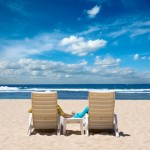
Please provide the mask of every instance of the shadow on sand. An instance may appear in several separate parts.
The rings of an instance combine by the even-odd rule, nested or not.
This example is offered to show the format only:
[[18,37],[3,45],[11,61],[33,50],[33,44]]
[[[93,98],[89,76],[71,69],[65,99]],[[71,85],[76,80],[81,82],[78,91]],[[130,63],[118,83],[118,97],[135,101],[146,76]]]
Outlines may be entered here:
[[[104,135],[115,136],[114,130],[90,130],[90,135]],[[56,135],[57,135],[57,131],[55,130],[35,130],[30,134],[32,135],[36,135],[38,134],[46,136],[45,135],[49,136]],[[65,136],[77,135],[81,135],[81,132],[80,131],[70,130],[66,130],[66,134]],[[125,133],[121,131],[122,132],[119,132],[120,137],[132,136],[129,134]],[[61,135],[63,135],[62,132],[61,130]]]
[[44,135],[48,136],[57,135],[57,131],[55,130],[48,130],[50,129],[44,130],[39,130],[35,129],[31,132],[31,136],[34,135],[41,134],[39,135],[43,135],[46,136]]
[[125,133],[121,131],[120,133],[119,131],[119,135],[123,137],[130,136],[132,135]]

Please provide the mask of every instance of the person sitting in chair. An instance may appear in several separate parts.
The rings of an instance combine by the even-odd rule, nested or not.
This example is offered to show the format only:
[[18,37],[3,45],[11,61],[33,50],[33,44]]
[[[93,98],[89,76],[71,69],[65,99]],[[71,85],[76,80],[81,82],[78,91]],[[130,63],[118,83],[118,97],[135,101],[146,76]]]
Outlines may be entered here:
[[[82,112],[75,113],[77,112],[73,111],[72,114],[65,113],[61,107],[59,106],[61,105],[57,105],[58,113],[59,115],[65,118],[72,118],[70,117],[76,118],[80,118],[84,117],[84,116],[87,112],[88,114],[89,108],[87,105],[85,108]],[[32,113],[32,108],[33,107],[29,108],[28,112],[31,113]]]
[[[58,105],[57,104],[58,113],[59,115],[65,118],[70,118],[74,116],[74,114],[69,114],[64,112],[62,108]],[[33,107],[29,108],[28,112],[31,113],[32,113],[32,108]]]

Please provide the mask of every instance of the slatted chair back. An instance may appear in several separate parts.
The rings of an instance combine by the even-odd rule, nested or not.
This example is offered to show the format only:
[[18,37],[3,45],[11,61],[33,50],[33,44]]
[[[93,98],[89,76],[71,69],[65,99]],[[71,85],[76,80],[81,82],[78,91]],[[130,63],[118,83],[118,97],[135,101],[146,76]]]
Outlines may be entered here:
[[57,101],[57,92],[32,92],[32,107],[33,121],[33,125],[35,129],[58,129],[58,118]]
[[89,92],[89,98],[88,96],[89,102],[89,121],[88,128],[91,129],[109,129],[114,128],[114,114],[115,96],[115,92]]

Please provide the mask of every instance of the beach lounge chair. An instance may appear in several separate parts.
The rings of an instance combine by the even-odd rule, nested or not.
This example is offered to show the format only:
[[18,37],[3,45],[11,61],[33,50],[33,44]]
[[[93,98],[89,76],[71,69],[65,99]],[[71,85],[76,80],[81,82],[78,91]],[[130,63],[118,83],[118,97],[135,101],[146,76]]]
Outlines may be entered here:
[[89,131],[93,129],[114,129],[116,137],[119,137],[118,126],[117,120],[117,116],[115,113],[114,115],[115,97],[115,92],[111,91],[104,91],[100,92],[89,92],[89,98],[88,96],[89,104],[89,112],[87,116],[86,127],[85,126],[86,135],[89,135]]
[[61,134],[60,133],[61,128],[60,121],[60,116],[58,115],[57,102],[57,92],[32,92],[31,96],[32,106],[32,113],[29,113],[29,126],[27,135],[30,135],[33,128],[34,129],[53,129],[57,130],[57,135]]

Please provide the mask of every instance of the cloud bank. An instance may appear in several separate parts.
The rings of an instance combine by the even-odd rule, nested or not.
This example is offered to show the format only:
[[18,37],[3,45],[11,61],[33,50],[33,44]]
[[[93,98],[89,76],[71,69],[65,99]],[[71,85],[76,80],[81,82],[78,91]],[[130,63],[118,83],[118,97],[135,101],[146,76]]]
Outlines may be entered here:
[[120,64],[121,60],[118,58],[114,58],[110,56],[107,56],[103,58],[97,57],[95,58],[95,62],[92,63],[94,64],[90,64],[85,60],[80,61],[82,62],[72,64],[70,63],[68,64],[61,61],[53,61],[26,59],[28,58],[20,59],[19,60],[14,62],[9,60],[5,61],[0,61],[0,83],[10,83],[8,84],[15,83],[49,83],[73,83],[77,83],[75,82],[82,83],[125,83],[130,81],[130,83],[134,83],[136,81],[138,84],[141,80],[140,79],[147,81],[150,81],[149,72],[148,71],[142,74],[130,68],[125,67],[121,67]]

